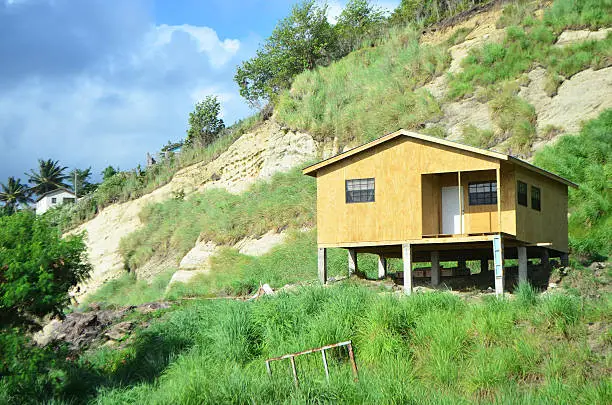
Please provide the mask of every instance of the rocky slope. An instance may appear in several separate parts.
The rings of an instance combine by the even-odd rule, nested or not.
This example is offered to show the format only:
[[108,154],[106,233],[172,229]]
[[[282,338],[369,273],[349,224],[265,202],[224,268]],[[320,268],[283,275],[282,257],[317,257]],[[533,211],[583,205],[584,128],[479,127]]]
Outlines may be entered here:
[[[266,179],[280,171],[284,171],[315,158],[317,154],[317,146],[312,137],[307,134],[284,128],[270,119],[241,137],[224,153],[215,160],[207,164],[196,164],[179,171],[169,183],[149,194],[135,200],[107,207],[92,220],[83,224],[72,232],[86,232],[89,259],[93,266],[93,272],[89,281],[80,286],[77,295],[82,296],[99,287],[102,283],[123,273],[124,269],[123,259],[119,253],[119,245],[121,238],[137,229],[141,224],[138,214],[145,205],[166,200],[181,192],[187,195],[212,187],[222,187],[233,193],[241,192],[258,179]],[[150,275],[156,271],[149,271]]]

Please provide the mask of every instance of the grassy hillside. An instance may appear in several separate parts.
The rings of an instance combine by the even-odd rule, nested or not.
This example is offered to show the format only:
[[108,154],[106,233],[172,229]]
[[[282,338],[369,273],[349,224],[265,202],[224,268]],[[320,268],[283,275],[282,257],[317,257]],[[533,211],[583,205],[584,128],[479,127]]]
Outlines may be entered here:
[[[549,91],[554,93],[561,82],[560,76],[568,78],[580,71],[590,67],[597,69],[612,64],[612,35],[602,41],[589,41],[561,48],[554,46],[557,37],[565,29],[587,28],[594,29],[611,26],[612,4],[609,0],[594,1],[557,0],[545,12],[542,20],[533,16],[538,2],[509,3],[497,24],[501,27],[507,26],[505,38],[501,43],[493,43],[471,49],[463,64],[463,72],[448,75],[448,94],[446,99],[436,100],[421,86],[447,71],[450,61],[449,46],[462,42],[467,32],[459,30],[447,42],[436,46],[419,44],[420,33],[410,28],[395,28],[374,47],[359,50],[328,66],[300,74],[295,78],[291,90],[281,94],[277,107],[277,118],[288,125],[308,131],[319,138],[337,137],[340,145],[360,143],[401,128],[415,128],[442,137],[447,136],[444,127],[436,124],[441,116],[441,104],[477,94],[480,102],[490,102],[493,120],[500,129],[497,133],[474,133],[473,128],[466,128],[465,141],[488,148],[506,141],[502,147],[515,153],[528,154],[536,137],[534,108],[517,96],[518,88],[513,82],[536,66],[546,67],[549,77]],[[426,122],[434,125],[426,129],[421,128]]]

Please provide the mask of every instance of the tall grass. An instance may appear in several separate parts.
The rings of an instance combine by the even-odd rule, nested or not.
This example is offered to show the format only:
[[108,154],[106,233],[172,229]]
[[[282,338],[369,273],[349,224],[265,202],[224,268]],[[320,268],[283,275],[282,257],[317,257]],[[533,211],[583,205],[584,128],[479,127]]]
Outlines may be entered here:
[[295,78],[291,90],[282,93],[276,106],[278,119],[293,127],[307,130],[320,140],[330,137],[338,137],[340,147],[350,142],[360,143],[401,128],[414,128],[425,121],[441,116],[440,107],[434,98],[425,90],[414,90],[443,73],[450,63],[450,55],[443,48],[419,45],[419,33],[408,28],[395,28],[375,47],[361,49],[330,65],[300,74]]
[[261,235],[272,229],[297,228],[314,226],[316,186],[314,179],[302,175],[298,168],[289,172],[277,174],[269,181],[259,181],[243,194],[235,195],[221,189],[212,189],[185,199],[174,199],[148,206],[141,212],[140,217],[144,225],[141,229],[127,236],[121,241],[120,248],[128,266],[135,269],[155,255],[181,257],[191,249],[199,236],[202,240],[231,245],[247,236],[256,236]]
[[580,185],[578,189],[569,188],[569,205],[570,209],[569,224],[570,245],[573,251],[585,259],[592,260],[602,259],[612,254],[612,180],[612,110],[605,110],[600,117],[585,124],[578,136],[565,136],[552,146],[548,146],[534,156],[535,164],[571,180]]
[[[565,338],[561,330],[538,320],[556,314],[581,321],[586,315],[582,309],[539,301],[526,312],[518,301],[501,300],[467,303],[448,293],[417,294],[410,297],[382,296],[369,289],[348,283],[329,288],[309,287],[252,302],[218,301],[192,301],[175,308],[141,332],[130,346],[119,350],[100,349],[79,360],[88,371],[88,380],[81,380],[94,403],[155,403],[159,404],[226,403],[554,403],[604,404],[610,393],[610,385],[605,372],[606,358],[584,351],[584,336],[577,331]],[[338,349],[328,352],[331,378],[326,382],[319,353],[296,358],[301,387],[294,387],[288,363],[273,363],[273,377],[268,378],[263,359],[347,339],[353,340],[360,376],[359,383],[354,383],[345,350]]]

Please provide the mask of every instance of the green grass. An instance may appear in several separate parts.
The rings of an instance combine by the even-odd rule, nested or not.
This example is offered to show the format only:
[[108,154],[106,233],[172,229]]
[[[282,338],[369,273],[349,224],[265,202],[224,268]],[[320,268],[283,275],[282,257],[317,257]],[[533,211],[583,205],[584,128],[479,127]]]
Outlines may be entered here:
[[[548,297],[535,296],[535,301],[528,305],[524,301],[488,299],[468,303],[449,293],[418,294],[408,297],[381,295],[367,288],[345,283],[332,287],[308,287],[251,302],[223,301],[191,301],[175,307],[138,334],[135,340],[124,349],[101,348],[79,359],[80,373],[79,403],[88,399],[97,404],[133,403],[174,404],[207,403],[471,403],[560,403],[605,404],[612,390],[606,371],[610,352],[590,350],[584,320],[603,319],[602,312],[591,312],[596,305],[609,314],[611,302],[600,299],[587,306],[574,305],[581,299],[558,294]],[[294,388],[288,363],[273,363],[273,378],[267,377],[263,359],[347,339],[353,340],[359,371],[359,382],[354,384],[345,351],[338,349],[329,351],[331,382],[325,382],[320,355],[302,356],[296,360],[300,377],[300,388]],[[74,399],[67,388],[64,400]],[[573,325],[565,329],[556,324]]]
[[185,199],[174,199],[148,206],[139,214],[144,226],[121,241],[120,248],[128,267],[135,269],[154,256],[172,256],[180,259],[192,248],[199,237],[203,240],[229,245],[234,244],[244,237],[261,235],[272,229],[299,228],[306,226],[314,226],[316,187],[315,181],[309,177],[302,175],[300,170],[295,169],[287,173],[276,174],[270,181],[259,181],[242,194],[235,195],[221,189],[212,189]]
[[552,146],[548,146],[534,156],[534,161],[536,165],[558,174],[580,185],[578,189],[569,188],[569,205],[570,209],[569,224],[570,245],[573,252],[587,260],[603,259],[612,255],[612,192],[612,110],[607,110],[597,119],[589,121],[577,136],[565,136]]
[[320,140],[330,137],[337,137],[341,146],[351,143],[360,143],[401,128],[413,128],[422,123],[441,115],[440,106],[428,92],[416,89],[444,72],[450,63],[450,55],[441,47],[423,46],[418,44],[419,34],[411,29],[395,28],[378,46],[357,51],[329,66],[302,73],[295,78],[291,90],[281,94],[276,108],[278,119],[292,127],[306,130]]

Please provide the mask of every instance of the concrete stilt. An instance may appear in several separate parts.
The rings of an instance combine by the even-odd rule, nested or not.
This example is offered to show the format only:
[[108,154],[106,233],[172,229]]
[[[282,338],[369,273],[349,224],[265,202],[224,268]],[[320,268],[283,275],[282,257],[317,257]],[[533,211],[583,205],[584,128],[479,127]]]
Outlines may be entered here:
[[518,275],[519,283],[528,281],[528,269],[527,248],[522,246],[517,247],[518,251]]
[[432,286],[438,286],[440,283],[440,272],[439,253],[438,251],[434,251],[432,252],[431,253],[431,282]]
[[504,290],[504,253],[503,240],[500,235],[496,235],[493,240],[494,273],[495,279],[495,294],[499,297],[503,296]]
[[327,249],[325,248],[318,248],[318,275],[319,279],[322,284],[326,284],[327,282]]
[[487,259],[481,259],[480,261],[480,265],[481,273],[483,273],[489,270],[489,260]]
[[569,257],[568,253],[562,253],[560,258],[561,266],[566,267],[570,266],[569,265]]
[[358,271],[357,258],[357,254],[355,250],[356,249],[348,249],[348,273],[349,277]]
[[402,247],[403,271],[404,285],[404,293],[409,296],[412,292],[412,253],[410,244],[403,244]]
[[378,279],[382,279],[386,277],[387,269],[387,262],[386,258],[382,255],[378,255]]

